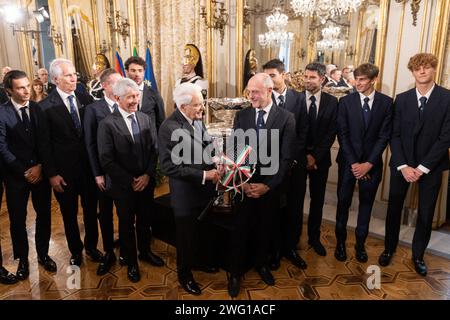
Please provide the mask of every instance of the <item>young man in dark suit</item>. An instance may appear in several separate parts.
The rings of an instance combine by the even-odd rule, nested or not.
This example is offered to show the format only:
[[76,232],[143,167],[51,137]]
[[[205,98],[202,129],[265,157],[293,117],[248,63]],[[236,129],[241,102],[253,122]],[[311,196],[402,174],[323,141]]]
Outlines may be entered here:
[[[50,66],[50,73],[52,81],[56,84],[56,89],[51,92],[47,98],[40,102],[39,106],[42,111],[41,125],[38,132],[42,146],[42,155],[44,174],[48,177],[63,216],[64,228],[69,249],[71,253],[70,264],[80,266],[82,262],[82,251],[84,247],[87,255],[93,260],[97,262],[101,261],[102,255],[97,249],[98,234],[97,215],[97,199],[95,182],[90,169],[84,141],[82,123],[85,106],[93,102],[92,97],[75,92],[77,81],[75,69],[71,61],[64,59],[55,59]],[[81,199],[85,231],[84,246],[81,240],[77,219],[79,197]]]
[[331,155],[330,150],[336,138],[337,128],[337,122],[338,100],[333,96],[321,91],[321,84],[324,80],[326,73],[326,66],[317,62],[306,65],[304,75],[305,91],[301,93],[303,100],[308,111],[308,132],[306,146],[306,165],[301,167],[304,170],[303,179],[300,183],[302,186],[300,195],[301,207],[302,213],[306,189],[306,178],[309,177],[309,187],[311,200],[308,221],[308,242],[319,256],[326,256],[326,250],[320,241],[320,228],[322,220],[324,200],[329,169],[331,165]]
[[[159,134],[160,163],[163,173],[168,176],[171,193],[171,204],[174,213],[176,228],[177,269],[178,279],[182,287],[188,292],[195,295],[201,294],[201,290],[192,275],[192,269],[202,264],[211,264],[207,261],[199,261],[199,252],[203,249],[210,251],[209,248],[202,248],[202,242],[212,242],[212,239],[202,239],[206,236],[205,228],[197,219],[215,194],[215,184],[220,177],[211,158],[195,161],[195,154],[203,155],[206,149],[212,143],[209,137],[204,135],[206,129],[202,121],[203,107],[203,98],[201,86],[191,83],[182,83],[174,89],[174,98],[177,108],[162,124]],[[193,151],[190,156],[186,156],[185,150],[181,151],[186,157],[181,156],[177,150],[179,145],[179,139],[172,139],[173,134],[178,136],[182,143]],[[212,254],[209,252],[204,252],[207,256]],[[214,272],[213,268],[209,268],[210,272]]]
[[89,105],[86,108],[84,120],[85,141],[90,165],[98,190],[99,221],[102,234],[103,246],[105,252],[104,256],[97,269],[97,275],[103,275],[107,273],[116,260],[114,252],[113,200],[109,195],[105,193],[105,176],[99,162],[98,154],[97,133],[99,123],[118,108],[112,89],[116,82],[122,78],[120,74],[113,69],[106,69],[101,74],[99,80],[103,89],[104,97]]
[[292,89],[288,89],[285,83],[285,67],[283,62],[278,59],[273,59],[263,65],[263,71],[270,76],[274,84],[272,95],[272,103],[279,108],[289,111],[293,114],[296,124],[296,135],[294,143],[295,147],[293,155],[294,162],[286,181],[285,184],[282,197],[286,203],[279,205],[283,208],[278,211],[274,212],[274,245],[271,255],[270,268],[273,270],[279,269],[281,256],[285,257],[300,269],[305,269],[307,265],[297,252],[297,245],[300,239],[303,220],[303,213],[301,210],[301,200],[299,196],[301,192],[301,182],[304,175],[303,169],[306,161],[305,152],[305,148],[308,129],[308,122],[304,97],[298,92]]
[[4,79],[5,87],[12,99],[0,108],[0,155],[5,166],[5,181],[7,205],[10,221],[10,229],[13,246],[14,258],[19,260],[16,276],[19,280],[25,280],[29,275],[29,263],[28,258],[29,250],[26,226],[27,208],[30,192],[32,196],[33,207],[36,212],[36,228],[35,237],[36,249],[39,263],[43,265],[45,269],[51,272],[56,272],[56,264],[48,255],[51,230],[51,189],[47,180],[43,178],[42,167],[42,153],[37,142],[40,138],[38,134],[40,123],[39,109],[38,105],[30,100],[31,86],[26,74],[22,71],[13,70],[8,73]]
[[[154,123],[157,131],[158,131],[165,118],[165,112],[163,99],[157,91],[147,85],[144,81],[144,74],[147,67],[146,62],[140,57],[129,57],[124,64],[127,77],[133,80],[138,85],[141,95],[138,110],[146,114],[150,117],[152,123]],[[155,137],[157,132],[154,131]]]
[[425,277],[427,273],[427,269],[424,259],[424,254],[430,239],[434,212],[442,180],[442,172],[449,169],[449,161],[448,150],[450,146],[450,91],[435,84],[436,69],[438,61],[434,55],[426,53],[419,53],[409,59],[408,67],[415,79],[415,88],[397,95],[394,105],[394,110],[393,132],[390,145],[392,154],[390,162],[391,171],[389,199],[386,222],[385,250],[379,258],[379,265],[388,266],[398,245],[403,205],[410,183],[418,181],[419,191],[418,216],[412,244],[412,258],[416,272]]
[[106,174],[105,190],[113,198],[116,205],[119,218],[119,238],[122,244],[128,267],[127,277],[133,282],[138,282],[140,278],[138,259],[160,267],[165,263],[152,253],[150,247],[151,235],[149,231],[150,227],[150,217],[149,212],[153,207],[153,192],[155,181],[157,154],[155,138],[152,133],[151,119],[144,113],[137,111],[140,95],[138,86],[131,79],[120,79],[112,89],[119,108],[108,116],[99,124],[98,133],[98,150],[100,164]]
[[361,262],[367,262],[368,258],[365,248],[365,241],[368,235],[371,213],[377,190],[382,177],[383,162],[382,155],[390,138],[392,126],[392,98],[375,91],[374,87],[379,71],[378,67],[369,63],[364,63],[354,70],[357,92],[348,95],[340,99],[338,111],[338,138],[340,146],[337,158],[338,166],[338,199],[335,231],[337,242],[335,253],[336,260],[345,261],[347,257],[345,244],[347,236],[346,230],[350,206],[352,201],[355,184],[358,182],[359,188],[359,206],[357,224],[355,232],[356,238],[356,259]]
[[[268,74],[260,73],[250,78],[247,86],[252,107],[246,108],[237,113],[234,120],[234,135],[231,140],[237,139],[252,147],[256,154],[249,159],[256,165],[256,171],[249,181],[242,186],[245,193],[242,203],[237,200],[237,211],[235,215],[235,226],[231,238],[231,247],[235,248],[231,254],[230,276],[228,283],[228,290],[231,297],[238,296],[240,289],[240,277],[245,271],[245,265],[248,255],[252,256],[254,264],[258,273],[266,284],[273,286],[275,282],[274,278],[269,269],[269,262],[270,246],[276,231],[273,222],[274,212],[279,212],[280,187],[284,182],[293,162],[295,141],[295,120],[292,113],[276,106],[272,100],[273,82]],[[246,247],[250,237],[255,243],[254,252],[247,252]],[[239,151],[239,144],[235,145]]]

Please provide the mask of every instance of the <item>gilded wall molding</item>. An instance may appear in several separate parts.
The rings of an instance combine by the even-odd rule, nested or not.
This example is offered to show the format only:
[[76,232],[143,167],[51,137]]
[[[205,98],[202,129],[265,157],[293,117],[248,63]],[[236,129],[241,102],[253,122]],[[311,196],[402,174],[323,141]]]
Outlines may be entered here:
[[235,96],[240,97],[243,91],[242,85],[243,87],[243,63],[244,65],[243,58],[244,51],[243,48],[243,44],[244,22],[244,0],[236,0],[236,43],[236,91]]
[[438,63],[436,77],[436,83],[440,83],[442,77],[444,60],[446,42],[447,36],[447,32],[449,24],[450,0],[438,0],[436,7],[435,16],[434,20],[435,22],[433,29],[432,36],[431,53],[435,54],[438,59]]
[[385,56],[385,52],[387,32],[387,28],[389,21],[389,0],[380,0],[380,10],[379,25],[381,26],[377,34],[377,38],[375,52],[375,59],[374,61],[375,65],[379,66],[380,70],[377,83],[376,84],[376,89],[381,90],[382,81],[383,77],[383,68]]

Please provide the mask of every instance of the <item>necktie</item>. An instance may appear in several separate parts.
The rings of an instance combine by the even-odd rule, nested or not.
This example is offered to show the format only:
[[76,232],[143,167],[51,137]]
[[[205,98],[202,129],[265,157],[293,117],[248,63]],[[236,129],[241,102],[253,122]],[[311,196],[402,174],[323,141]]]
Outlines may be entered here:
[[263,129],[265,125],[264,118],[264,114],[267,113],[263,110],[259,110],[261,111],[258,111],[258,114],[256,126],[257,133],[259,133],[259,129]]
[[316,101],[316,97],[311,95],[310,99],[311,103],[310,103],[308,115],[309,127],[307,143],[307,147],[311,149],[313,147],[314,143],[314,135],[316,127],[317,111]]
[[367,96],[365,99],[364,97],[363,111],[363,115],[365,127],[367,129],[368,126],[370,121],[371,111],[368,102],[370,100]]
[[424,96],[422,96],[421,98],[420,96],[419,102],[420,100],[419,113],[419,120],[422,120],[423,118],[423,114],[424,110],[427,100],[428,99]]
[[279,99],[278,107],[283,108],[284,108],[285,103],[285,99],[283,95],[281,95],[280,94]]
[[140,132],[139,127],[134,114],[132,114],[127,117],[131,120],[131,123],[132,132],[134,143],[140,143]]
[[26,106],[20,108],[22,120],[22,122],[24,126],[26,131],[28,132],[30,128],[30,120],[28,115],[26,111],[28,107]]
[[81,133],[81,124],[77,113],[76,108],[74,101],[75,96],[71,95],[67,98],[69,99],[70,108],[70,112],[71,116],[74,126],[78,133]]
[[118,106],[115,102],[112,107],[113,108],[113,112],[117,112],[118,110]]

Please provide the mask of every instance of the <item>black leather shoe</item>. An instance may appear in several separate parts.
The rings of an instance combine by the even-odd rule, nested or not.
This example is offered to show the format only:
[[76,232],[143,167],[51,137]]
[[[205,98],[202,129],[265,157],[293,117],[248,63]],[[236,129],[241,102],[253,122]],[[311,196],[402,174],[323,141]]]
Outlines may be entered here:
[[355,256],[358,261],[362,263],[366,263],[368,260],[368,256],[366,251],[365,248],[364,244],[358,244],[358,242],[355,246],[355,250],[356,252]]
[[81,266],[82,262],[82,255],[80,254],[73,254],[70,259],[69,264],[72,265]]
[[326,256],[327,253],[325,248],[321,243],[320,241],[315,241],[310,243],[311,246],[314,250],[319,256]]
[[200,295],[201,293],[201,289],[192,277],[190,277],[183,279],[179,279],[179,282],[183,289],[187,292],[194,295]]
[[346,252],[346,248],[344,243],[338,243],[336,247],[334,255],[337,260],[342,262],[346,261],[347,257]]
[[240,277],[232,274],[233,275],[230,275],[228,282],[228,292],[230,296],[230,297],[234,298],[237,297],[240,291]]
[[55,262],[47,255],[46,256],[38,257],[38,263],[43,266],[46,271],[51,272],[56,272],[57,270],[57,266]]
[[139,254],[139,260],[141,260],[150,263],[151,265],[160,267],[164,266],[164,261],[158,256],[151,251],[147,251],[149,252],[143,254]]
[[15,275],[6,270],[4,267],[0,266],[0,283],[8,285],[17,283],[18,281],[18,280]]
[[135,283],[139,281],[140,281],[140,273],[139,269],[137,265],[129,265],[128,268],[127,275],[130,281]]
[[257,271],[263,281],[268,285],[272,286],[275,284],[275,280],[268,267],[264,266],[263,267],[257,268]]
[[16,278],[19,280],[24,280],[28,278],[29,276],[29,263],[27,259],[20,259],[19,261],[18,268],[16,274]]
[[427,274],[427,268],[425,263],[424,260],[418,259],[413,259],[414,266],[415,270],[418,274],[422,276],[426,276]]
[[109,271],[112,266],[116,261],[116,257],[114,253],[112,252],[110,253],[106,253],[103,257],[103,258],[98,267],[97,271],[97,275],[100,276],[104,275],[109,272]]
[[393,256],[393,254],[386,250],[384,250],[382,254],[379,257],[378,261],[379,265],[384,267],[389,265]]
[[279,253],[277,253],[273,255],[270,260],[269,265],[270,270],[275,271],[273,270],[278,270],[280,267],[280,262],[281,258]]
[[96,249],[86,249],[86,255],[89,256],[92,261],[97,262],[101,262],[103,257],[103,255],[99,250],[95,248]]
[[127,265],[127,261],[126,257],[122,256],[119,256],[119,263],[121,266],[125,266]]
[[295,250],[291,250],[284,256],[294,265],[301,269],[305,269],[307,268],[307,264],[306,263]]
[[203,267],[199,267],[198,270],[208,273],[215,273],[219,272],[219,268],[214,266],[201,266]]

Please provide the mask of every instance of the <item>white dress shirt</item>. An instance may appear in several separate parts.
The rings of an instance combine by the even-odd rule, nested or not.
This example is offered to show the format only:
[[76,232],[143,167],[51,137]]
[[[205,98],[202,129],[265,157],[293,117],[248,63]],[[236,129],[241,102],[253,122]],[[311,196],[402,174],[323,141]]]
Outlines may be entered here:
[[[70,103],[69,96],[74,96],[73,102],[75,106],[75,109],[79,119],[80,121],[80,117],[77,104],[77,99],[74,92],[72,91],[71,93],[67,93],[61,90],[57,87],[56,89],[58,93],[63,101],[70,114],[71,112],[70,107]],[[80,122],[81,124],[81,121]]]
[[365,98],[369,98],[368,105],[369,105],[369,109],[372,110],[372,107],[374,99],[375,94],[375,90],[368,96],[363,95],[365,94],[359,93],[360,96],[361,106],[363,106],[365,102],[364,100]]
[[23,121],[22,116],[22,112],[19,110],[23,107],[29,107],[26,110],[26,112],[28,116],[28,118],[30,118],[29,101],[28,101],[23,105],[21,105],[17,103],[11,97],[11,101],[19,116],[22,121]]
[[282,96],[283,96],[283,100],[285,104],[286,102],[286,100],[287,86],[284,91],[281,93],[276,92],[278,91],[273,90],[274,97],[278,107],[280,103],[280,101],[279,97]]
[[271,99],[270,104],[263,108],[254,109],[256,110],[255,123],[256,124],[257,124],[258,112],[262,110],[266,111],[265,112],[265,114],[263,116],[264,121],[265,125],[267,123],[267,119],[273,103]]
[[119,107],[118,109],[120,113],[124,119],[130,134],[134,142],[134,138],[132,128],[132,120],[129,118],[128,117],[133,114],[135,118],[135,119],[137,123],[137,118],[135,112],[131,113],[129,113],[121,108]]
[[114,107],[113,107],[115,103],[118,106],[116,102],[110,99],[105,95],[104,97],[107,104],[112,114],[114,111]]
[[320,90],[314,94],[307,90],[305,90],[306,98],[307,111],[309,115],[309,110],[311,103],[311,102],[310,98],[313,96],[316,98],[315,103],[317,112],[317,116],[318,115],[320,103],[321,94],[321,90]]

